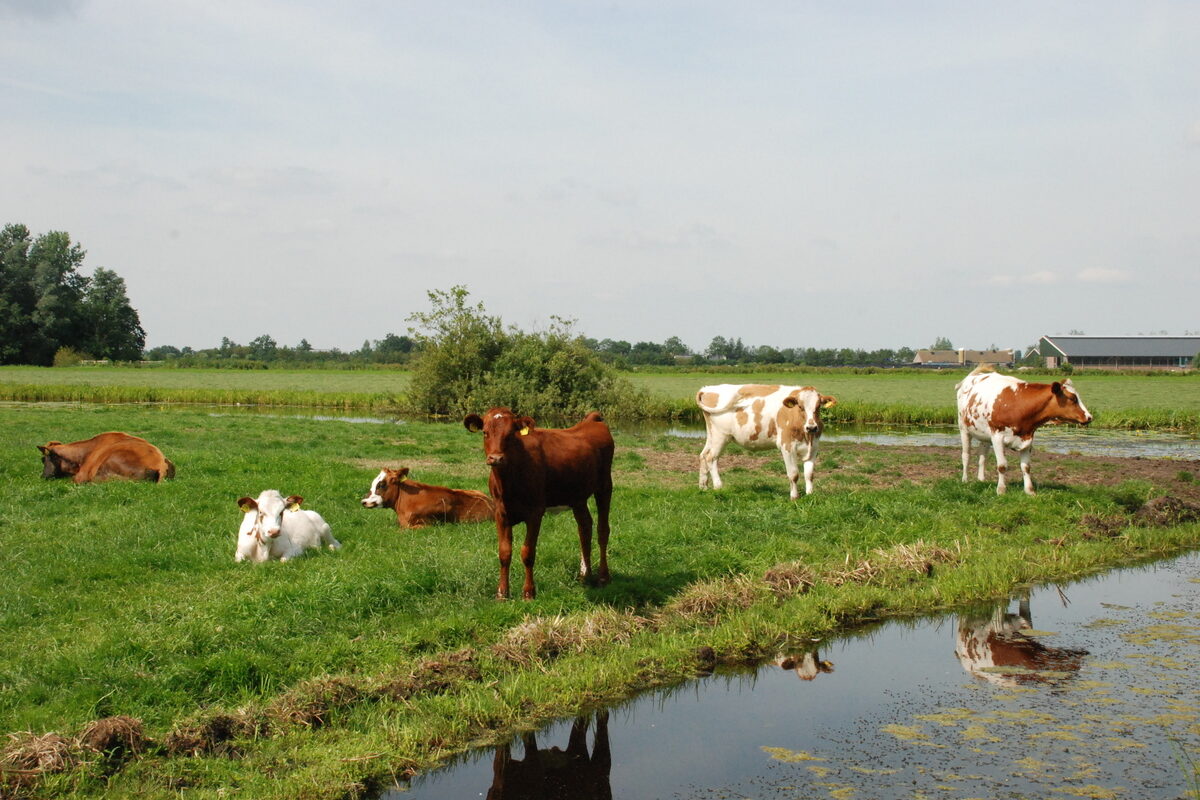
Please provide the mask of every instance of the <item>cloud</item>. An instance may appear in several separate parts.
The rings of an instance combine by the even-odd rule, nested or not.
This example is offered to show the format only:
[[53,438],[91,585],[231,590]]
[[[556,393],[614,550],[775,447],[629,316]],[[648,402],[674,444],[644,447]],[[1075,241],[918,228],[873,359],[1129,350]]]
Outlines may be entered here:
[[56,17],[73,15],[83,6],[83,0],[0,0],[0,18],[9,17],[25,18],[39,20],[48,20]]
[[1187,127],[1185,134],[1185,141],[1187,145],[1191,147],[1200,148],[1200,121],[1196,121]]
[[324,194],[334,190],[335,182],[326,174],[309,168],[297,166],[264,168],[243,166],[241,167],[221,167],[202,171],[202,176],[218,186],[252,191],[271,195]]
[[990,276],[985,282],[991,285],[1001,286],[1040,285],[1046,285],[1058,282],[1059,278],[1055,272],[1043,270],[1023,275],[1003,274]]
[[1092,268],[1079,271],[1076,276],[1078,280],[1088,283],[1105,283],[1109,284],[1126,283],[1131,279],[1131,275],[1127,271],[1111,269]]

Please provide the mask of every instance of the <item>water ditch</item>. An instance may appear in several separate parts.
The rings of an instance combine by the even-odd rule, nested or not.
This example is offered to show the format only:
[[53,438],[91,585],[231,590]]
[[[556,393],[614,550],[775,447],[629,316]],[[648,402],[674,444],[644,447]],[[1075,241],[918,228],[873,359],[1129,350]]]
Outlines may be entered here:
[[1200,766],[1200,555],[1194,553],[1168,562],[1119,570],[1068,585],[1039,586],[1007,603],[926,618],[892,621],[827,641],[804,643],[754,671],[720,673],[519,736],[506,746],[472,752],[451,766],[383,794],[381,800],[464,798],[817,798],[985,798],[1062,797],[1168,799],[1197,796],[1196,764]]

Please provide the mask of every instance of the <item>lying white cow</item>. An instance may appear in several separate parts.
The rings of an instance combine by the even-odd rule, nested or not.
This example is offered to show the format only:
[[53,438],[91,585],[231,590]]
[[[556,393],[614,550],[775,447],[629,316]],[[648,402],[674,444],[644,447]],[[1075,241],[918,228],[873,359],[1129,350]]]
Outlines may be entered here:
[[701,489],[707,488],[710,476],[715,489],[723,488],[716,461],[731,438],[745,448],[753,450],[777,447],[782,454],[791,488],[790,497],[797,500],[799,472],[797,462],[802,460],[806,495],[813,492],[814,461],[822,429],[820,410],[835,405],[836,398],[822,395],[812,387],[722,384],[702,387],[695,397],[705,419],[707,440],[700,456],[699,485]]
[[323,542],[333,551],[342,547],[333,536],[330,527],[317,512],[299,508],[304,498],[294,494],[285,500],[278,490],[265,490],[256,500],[248,497],[238,499],[238,506],[245,514],[239,531],[235,562],[247,561],[262,562],[274,559],[286,561],[301,555],[309,548],[319,548]]

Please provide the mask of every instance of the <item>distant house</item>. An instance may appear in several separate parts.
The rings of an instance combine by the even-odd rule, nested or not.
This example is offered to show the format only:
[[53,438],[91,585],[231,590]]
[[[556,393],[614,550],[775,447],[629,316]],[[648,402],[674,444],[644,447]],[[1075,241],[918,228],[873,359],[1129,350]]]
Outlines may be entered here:
[[913,365],[935,367],[953,367],[976,366],[982,364],[991,364],[1005,366],[1011,365],[1014,360],[1013,349],[1001,350],[978,351],[961,348],[956,350],[935,350],[925,349],[917,351],[913,361]]
[[1058,367],[1065,363],[1083,367],[1128,368],[1180,368],[1190,366],[1192,360],[1200,351],[1200,336],[1060,336],[1042,336],[1037,349],[1048,367]]

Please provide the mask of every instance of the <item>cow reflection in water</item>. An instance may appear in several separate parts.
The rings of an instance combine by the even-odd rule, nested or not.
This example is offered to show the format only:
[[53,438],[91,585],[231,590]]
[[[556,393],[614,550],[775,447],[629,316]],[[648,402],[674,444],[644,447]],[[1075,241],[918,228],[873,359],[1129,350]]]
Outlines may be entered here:
[[1079,670],[1086,650],[1049,647],[1034,638],[1023,635],[1020,631],[1032,629],[1029,597],[1019,598],[1018,613],[1008,613],[1008,604],[997,605],[991,613],[965,613],[960,615],[955,653],[963,668],[972,675],[1002,686],[1015,686],[1020,684],[1053,682],[1074,676]]
[[834,672],[834,666],[831,662],[821,659],[816,647],[804,652],[788,654],[778,658],[775,662],[784,670],[793,670],[799,679],[805,681],[812,681],[820,674]]
[[577,718],[572,725],[566,751],[555,747],[539,749],[533,732],[523,734],[524,758],[518,761],[512,757],[511,744],[496,748],[493,764],[493,783],[487,794],[488,800],[612,800],[610,781],[611,759],[608,736],[608,713],[603,711],[596,714],[596,728],[594,744],[590,756],[587,747],[588,717]]

